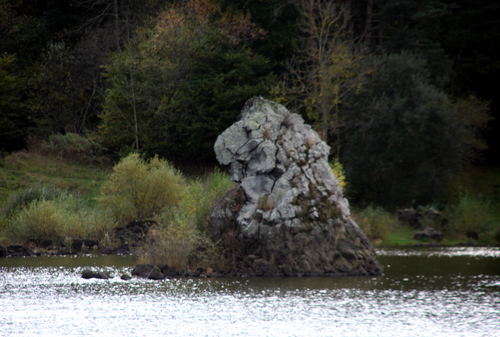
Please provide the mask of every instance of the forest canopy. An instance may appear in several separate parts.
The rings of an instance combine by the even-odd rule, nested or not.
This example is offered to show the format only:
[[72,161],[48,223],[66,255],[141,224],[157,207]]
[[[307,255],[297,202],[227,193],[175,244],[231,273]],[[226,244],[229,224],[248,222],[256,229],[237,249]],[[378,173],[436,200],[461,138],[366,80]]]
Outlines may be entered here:
[[[344,164],[352,198],[362,202],[383,202],[394,205],[441,200],[447,197],[447,185],[468,165],[480,159],[480,154],[495,143],[486,128],[499,128],[491,118],[498,115],[499,103],[496,93],[500,76],[500,49],[494,42],[500,33],[498,22],[500,5],[494,0],[407,0],[264,0],[260,1],[220,0],[38,0],[0,0],[0,150],[7,152],[24,149],[35,140],[66,133],[91,134],[115,160],[131,152],[140,152],[146,157],[161,156],[176,164],[214,164],[213,144],[217,136],[236,119],[245,101],[257,94],[275,100],[305,117],[332,147],[332,156]],[[490,163],[497,158],[485,152]]]

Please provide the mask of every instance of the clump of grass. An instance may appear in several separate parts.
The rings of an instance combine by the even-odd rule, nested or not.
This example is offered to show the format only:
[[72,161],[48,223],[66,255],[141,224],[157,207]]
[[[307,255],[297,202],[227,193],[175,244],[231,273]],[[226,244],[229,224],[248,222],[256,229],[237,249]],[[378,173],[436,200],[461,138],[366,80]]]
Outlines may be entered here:
[[311,149],[315,143],[316,142],[316,138],[314,134],[313,133],[309,134],[309,135],[306,140],[306,144],[305,144],[307,149]]
[[273,209],[274,205],[273,201],[267,196],[264,196],[260,198],[258,202],[257,208],[262,210],[265,212]]
[[347,183],[344,169],[338,158],[333,158],[329,163],[330,167],[338,181],[340,188],[345,191],[347,186]]
[[170,267],[180,272],[186,271],[190,269],[189,258],[191,252],[195,249],[200,238],[200,234],[193,225],[188,221],[190,219],[177,212],[173,214],[165,215],[169,219],[165,218],[161,219],[158,228],[152,230],[148,236],[148,244],[147,249],[141,257],[142,261],[158,264],[166,264]]
[[202,233],[206,233],[209,213],[214,204],[218,202],[227,191],[234,187],[234,183],[230,181],[229,177],[218,169],[216,169],[204,180],[198,178],[192,181],[189,185],[185,196],[181,203],[179,210],[191,218],[197,229]]
[[8,219],[4,231],[6,238],[12,242],[25,243],[27,239],[34,238],[42,240],[51,240],[61,245],[66,237],[77,238],[101,238],[104,232],[109,231],[109,227],[110,221],[102,214],[98,214],[87,206],[84,201],[77,197],[70,195],[64,195],[49,200],[45,199],[35,200]]
[[165,264],[179,272],[184,272],[189,270],[194,267],[190,262],[190,256],[196,249],[202,240],[203,236],[192,221],[194,219],[190,215],[183,213],[179,209],[173,212],[169,211],[156,218],[158,224],[148,235],[148,243],[140,257],[141,262],[160,264]]
[[166,209],[154,219],[158,225],[149,235],[149,244],[146,251],[141,256],[141,261],[159,264],[163,262],[181,272],[200,267],[207,269],[220,267],[222,261],[222,253],[215,243],[211,242],[206,235],[207,231],[208,216],[211,208],[230,189],[234,186],[228,176],[216,170],[204,180],[196,179],[188,185],[187,192],[177,207]]
[[61,190],[67,190],[76,193],[89,195],[98,193],[98,190],[103,181],[107,178],[109,173],[104,165],[99,167],[72,163],[64,160],[49,156],[45,156],[34,152],[21,151],[12,153],[6,156],[4,160],[5,164],[0,170],[0,176],[4,175],[3,183],[0,183],[0,205],[5,204],[10,196],[17,193],[21,189],[27,189],[37,185],[46,186],[54,186]]
[[497,221],[492,213],[492,207],[490,202],[482,198],[466,195],[462,195],[456,204],[447,208],[445,212],[451,227],[457,235],[473,238],[482,238],[491,235],[494,227],[498,227]]
[[12,241],[20,243],[24,243],[29,237],[43,239],[51,239],[59,238],[60,232],[59,230],[63,223],[63,216],[57,208],[55,203],[51,200],[39,200],[41,201],[36,201],[26,208],[21,210],[7,225],[5,229],[6,236]]
[[21,189],[14,193],[10,195],[3,207],[2,210],[3,215],[7,218],[11,216],[18,211],[26,207],[31,203],[35,201],[52,200],[60,197],[64,195],[64,192],[52,185],[47,185],[37,184],[31,187]]
[[179,206],[187,192],[185,180],[179,171],[172,166],[166,161],[155,157],[147,161],[140,158],[138,154],[132,154],[121,160],[115,167],[110,179],[103,185],[99,199],[100,206],[108,211],[117,223],[123,224],[135,220],[151,219],[160,214],[166,209]]
[[269,125],[265,125],[263,133],[263,138],[266,139],[271,139],[270,127]]
[[86,136],[79,134],[69,132],[65,134],[54,134],[44,141],[38,141],[33,138],[27,143],[29,143],[30,151],[36,152],[46,156],[48,155],[78,163],[102,163],[104,160],[102,145],[96,140],[96,136],[91,134]]
[[380,207],[369,206],[356,214],[356,220],[362,231],[367,235],[369,239],[375,241],[379,241],[387,239],[387,236],[391,227],[395,226],[396,222],[395,217]]

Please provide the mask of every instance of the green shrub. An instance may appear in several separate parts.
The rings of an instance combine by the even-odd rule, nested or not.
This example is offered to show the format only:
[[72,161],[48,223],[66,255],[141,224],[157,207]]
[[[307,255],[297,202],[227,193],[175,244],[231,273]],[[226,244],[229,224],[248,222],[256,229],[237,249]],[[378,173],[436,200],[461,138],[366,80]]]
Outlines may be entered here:
[[387,238],[387,235],[391,227],[395,225],[396,221],[393,215],[392,215],[380,207],[370,206],[357,213],[357,218],[356,220],[362,231],[367,235],[370,240],[383,240]]
[[60,239],[60,231],[58,231],[63,223],[63,216],[52,200],[39,200],[31,203],[28,207],[24,208],[15,215],[11,222],[8,223],[5,229],[7,238],[16,242],[20,242],[24,243],[28,238],[51,239],[49,240]]
[[206,227],[208,220],[209,213],[212,207],[220,200],[222,196],[234,186],[227,175],[217,169],[204,180],[198,179],[191,182],[188,187],[188,192],[182,202],[180,211],[192,218],[192,221],[202,233],[206,231]]
[[64,192],[58,189],[54,186],[48,185],[42,185],[38,184],[28,188],[24,188],[17,191],[9,197],[3,207],[2,212],[5,217],[9,217],[18,211],[26,207],[31,203],[35,201],[50,200],[63,196]]
[[49,137],[48,140],[40,142],[36,141],[33,141],[29,149],[44,155],[48,155],[74,162],[81,163],[101,163],[103,160],[103,148],[94,135],[90,134],[86,136],[74,133],[68,133],[64,134],[54,134]]
[[149,243],[147,246],[147,251],[141,257],[141,261],[146,262],[160,264],[164,263],[180,272],[190,270],[189,260],[189,256],[196,247],[200,239],[200,235],[198,230],[193,225],[190,218],[178,212],[171,214],[166,214],[159,219],[160,223],[158,228],[152,230],[149,235]]
[[472,100],[467,103],[454,105],[447,94],[433,84],[425,61],[406,51],[400,54],[396,54],[367,57],[361,64],[367,75],[359,90],[353,90],[346,96],[341,113],[345,127],[343,132],[342,157],[348,180],[358,202],[373,203],[393,208],[424,204],[432,202],[446,202],[449,197],[450,188],[449,184],[458,179],[463,167],[471,158],[471,154],[481,147],[479,136],[490,118],[485,111],[484,103]]
[[166,161],[155,157],[147,161],[140,158],[138,154],[131,154],[122,160],[116,165],[109,181],[103,185],[99,201],[101,208],[107,211],[116,222],[123,224],[135,220],[151,219],[160,214],[166,209],[178,206],[186,194],[186,183],[181,174]]
[[85,205],[85,201],[77,197],[71,196],[61,196],[57,198],[49,200],[37,200],[30,203],[27,207],[23,208],[5,222],[7,222],[4,232],[7,240],[13,242],[19,242],[23,243],[30,238],[35,238],[43,240],[51,240],[60,244],[67,238],[90,238],[101,239],[110,229],[112,222],[103,214],[98,213],[94,210]]
[[166,264],[171,267],[180,272],[184,272],[199,268],[210,269],[223,269],[224,261],[223,252],[218,245],[205,236],[193,225],[192,219],[177,211],[173,213],[164,214],[164,216],[159,218],[159,225],[149,232],[148,239],[147,250],[142,253],[139,259],[141,263],[145,263]]
[[220,268],[223,262],[222,253],[218,246],[206,237],[208,216],[212,206],[219,201],[223,194],[233,187],[234,183],[230,181],[228,175],[216,170],[204,180],[196,179],[189,184],[185,196],[178,207],[165,209],[165,211],[155,217],[158,227],[150,233],[148,249],[141,257],[141,262],[160,263],[165,263],[179,271],[186,271],[193,268]]
[[340,162],[338,158],[333,158],[329,163],[330,167],[338,181],[340,188],[345,191],[347,186],[346,187],[347,183],[346,181],[345,172],[343,166]]
[[492,210],[490,202],[481,198],[468,195],[465,195],[460,197],[456,205],[448,207],[445,213],[449,221],[450,225],[458,235],[474,237],[476,235],[479,237],[489,235],[496,221],[492,213]]

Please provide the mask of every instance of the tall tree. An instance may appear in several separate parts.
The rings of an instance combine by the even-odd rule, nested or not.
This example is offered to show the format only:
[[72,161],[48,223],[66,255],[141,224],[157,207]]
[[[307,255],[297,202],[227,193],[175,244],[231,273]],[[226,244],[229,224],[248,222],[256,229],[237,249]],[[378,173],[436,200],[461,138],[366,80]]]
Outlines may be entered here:
[[481,104],[473,100],[452,104],[447,94],[432,84],[425,60],[420,59],[408,53],[402,53],[370,58],[376,65],[376,70],[367,77],[360,91],[350,98],[351,104],[344,110],[349,122],[349,128],[341,158],[352,188],[359,200],[391,206],[402,206],[419,205],[446,200],[449,184],[460,172],[471,156],[473,150],[482,148],[477,138],[477,130],[485,125],[489,118],[486,107],[478,108]]
[[343,125],[339,112],[344,96],[358,85],[361,75],[355,70],[357,61],[361,56],[361,52],[354,44],[354,38],[350,29],[351,17],[348,8],[332,0],[296,0],[295,4],[300,17],[298,24],[300,35],[299,47],[289,63],[288,67],[290,74],[291,89],[289,93],[290,103],[306,113],[308,118],[315,123],[323,140],[331,143],[335,142],[338,154],[340,129]]
[[137,38],[132,40],[122,51],[116,53],[111,64],[107,67],[108,85],[105,100],[105,108],[101,130],[105,142],[114,149],[133,146],[151,154],[160,154],[174,161],[200,161],[214,158],[212,148],[218,134],[233,122],[245,101],[252,96],[265,93],[265,82],[269,75],[269,65],[266,59],[246,48],[246,42],[259,37],[262,33],[250,20],[250,16],[222,10],[212,1],[193,0],[172,7],[161,13],[152,25],[144,27]]
[[443,38],[446,33],[446,21],[451,15],[455,5],[444,1],[434,0],[365,0],[356,2],[357,20],[361,27],[356,30],[363,32],[362,39],[365,45],[370,47],[371,52],[380,53],[399,53],[403,51],[408,51],[427,61],[431,74],[431,78],[436,85],[443,87],[449,79],[451,67],[451,60],[443,48]]
[[9,151],[18,149],[24,143],[24,139],[26,127],[30,125],[28,120],[24,116],[18,112],[22,110],[22,104],[20,100],[21,92],[23,85],[23,81],[13,73],[12,66],[15,61],[15,57],[11,55],[0,55],[0,143],[0,150],[5,150]]
[[444,47],[453,60],[453,69],[449,89],[452,94],[461,97],[466,97],[471,93],[482,99],[490,101],[492,114],[495,118],[489,125],[491,130],[487,136],[490,147],[486,154],[489,163],[499,165],[500,161],[498,154],[500,147],[500,99],[497,92],[500,85],[500,46],[495,42],[500,34],[500,25],[498,21],[500,14],[500,3],[495,0],[442,0],[448,3],[454,3],[458,6],[454,9],[453,14],[447,21],[448,29],[443,42]]

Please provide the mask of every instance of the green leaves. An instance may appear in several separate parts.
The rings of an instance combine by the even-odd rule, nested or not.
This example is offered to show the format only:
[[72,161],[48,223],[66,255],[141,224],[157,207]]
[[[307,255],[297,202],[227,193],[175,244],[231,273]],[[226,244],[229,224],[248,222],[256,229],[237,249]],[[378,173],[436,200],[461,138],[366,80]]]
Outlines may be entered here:
[[[352,96],[350,105],[344,111],[349,122],[349,127],[342,158],[352,189],[361,200],[388,206],[408,206],[414,203],[418,205],[436,201],[444,201],[447,197],[447,188],[451,181],[457,177],[463,166],[471,158],[467,155],[475,143],[471,138],[471,130],[482,124],[475,124],[453,105],[446,94],[431,84],[424,63],[408,53],[402,53],[373,58],[377,68],[366,80],[359,95]],[[480,114],[479,118],[489,116]]]
[[102,208],[110,213],[115,221],[119,224],[125,224],[134,220],[149,220],[169,208],[179,205],[186,193],[185,181],[181,174],[167,162],[154,157],[148,161],[142,160],[138,154],[131,154],[123,159],[116,165],[109,181],[103,186],[99,203]]
[[11,71],[16,59],[13,55],[0,56],[0,136],[0,149],[12,150],[18,148],[23,141],[24,134],[20,126],[27,122],[17,113],[22,106],[20,101],[21,91],[23,87],[21,79]]
[[255,54],[245,46],[244,41],[258,37],[260,32],[247,16],[223,11],[211,1],[192,0],[181,7],[174,6],[160,14],[154,26],[142,28],[137,38],[126,46],[123,51],[115,53],[112,63],[107,67],[108,85],[105,100],[105,108],[101,130],[106,144],[116,150],[135,143],[135,148],[150,154],[160,154],[178,162],[198,162],[213,159],[212,147],[217,136],[234,121],[245,101],[252,96],[264,94],[266,90],[266,82],[270,78],[268,61],[264,57]]

